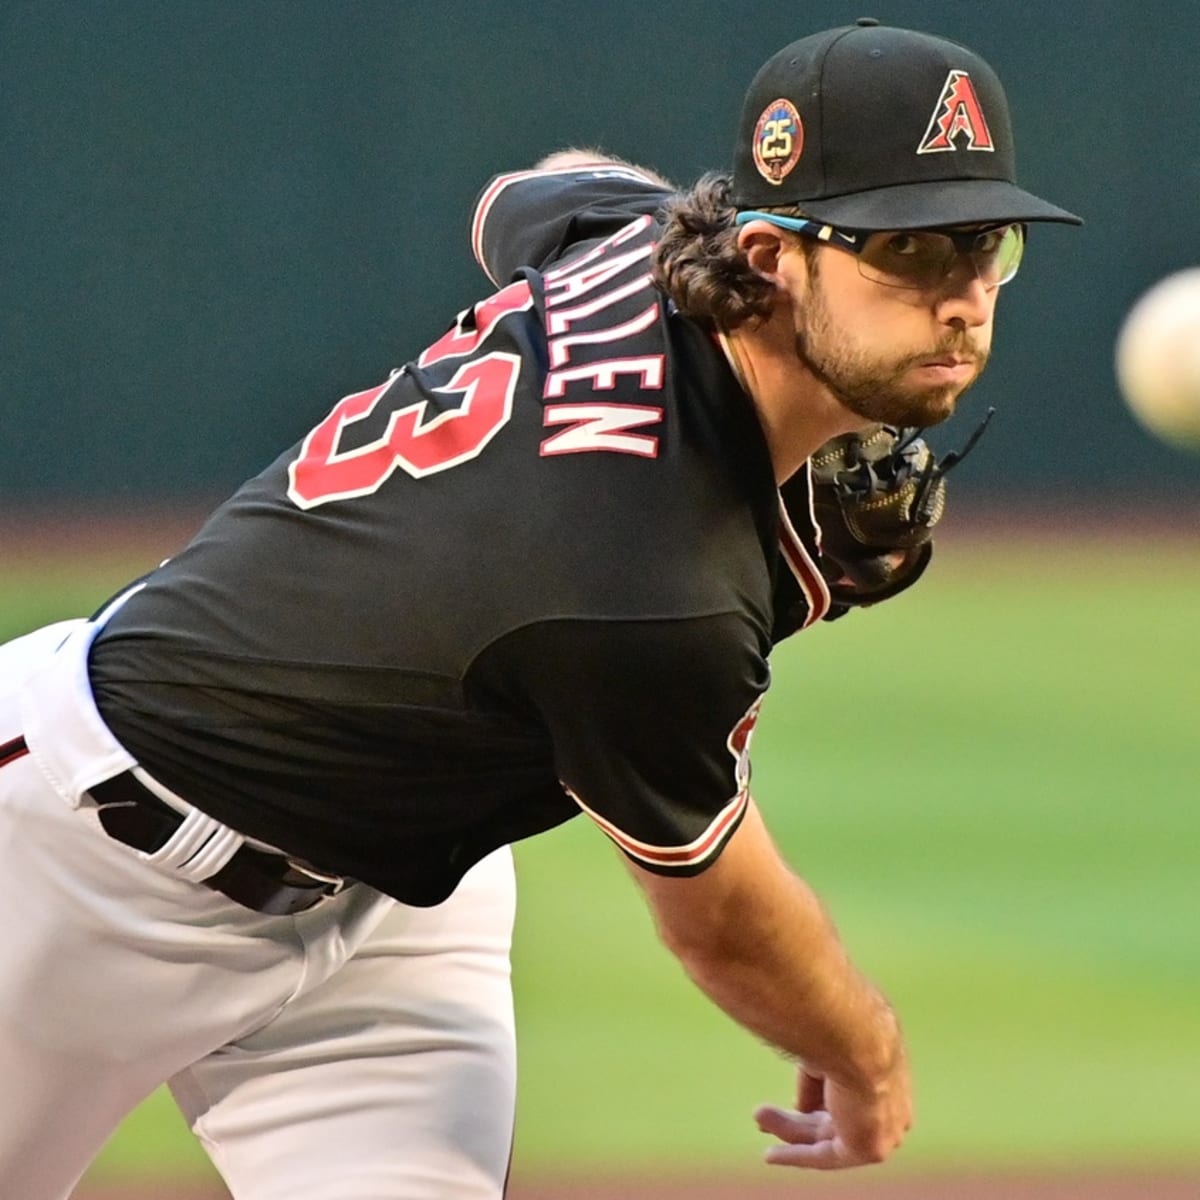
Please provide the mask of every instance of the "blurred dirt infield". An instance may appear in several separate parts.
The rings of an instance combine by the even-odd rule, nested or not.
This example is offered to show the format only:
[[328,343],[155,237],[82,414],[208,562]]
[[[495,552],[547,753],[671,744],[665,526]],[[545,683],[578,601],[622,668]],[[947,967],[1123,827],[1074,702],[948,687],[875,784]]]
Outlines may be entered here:
[[726,1182],[710,1179],[664,1183],[634,1177],[602,1186],[581,1184],[562,1186],[549,1183],[524,1188],[514,1185],[507,1200],[719,1200],[1200,1200],[1200,1179],[1125,1176],[1116,1178],[1015,1175],[1002,1177],[941,1175],[926,1179],[910,1176],[901,1181],[885,1180],[855,1171],[836,1177],[790,1171],[786,1178],[762,1185],[750,1184],[744,1179]]
[[[1021,1174],[994,1176],[941,1174],[923,1179],[913,1176],[893,1180],[868,1172],[853,1172],[835,1177],[789,1172],[786,1179],[760,1185],[748,1183],[745,1178],[725,1182],[714,1178],[669,1181],[633,1176],[593,1185],[576,1181],[559,1184],[548,1181],[525,1184],[514,1181],[506,1200],[1200,1200],[1200,1168],[1194,1176],[1146,1174],[1099,1175]],[[230,1200],[222,1188],[180,1189],[161,1184],[147,1183],[116,1188],[86,1188],[77,1192],[72,1200]]]

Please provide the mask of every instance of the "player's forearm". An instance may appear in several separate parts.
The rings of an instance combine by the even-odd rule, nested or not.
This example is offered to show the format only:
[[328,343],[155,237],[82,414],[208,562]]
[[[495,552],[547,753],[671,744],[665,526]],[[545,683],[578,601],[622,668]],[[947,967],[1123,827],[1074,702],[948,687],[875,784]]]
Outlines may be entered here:
[[897,1024],[888,1003],[851,963],[834,927],[815,893],[780,860],[753,806],[719,862],[694,880],[641,880],[655,910],[661,935],[703,992],[743,1026],[811,1068],[866,1088],[888,1075],[902,1051]]
[[819,901],[807,886],[793,877],[782,881],[771,905],[753,901],[731,906],[729,926],[723,935],[704,946],[688,945],[675,948],[683,966],[706,994],[741,1025],[810,1067],[850,1083],[868,1087],[889,1073],[901,1051],[898,1026],[887,1000],[854,968]]

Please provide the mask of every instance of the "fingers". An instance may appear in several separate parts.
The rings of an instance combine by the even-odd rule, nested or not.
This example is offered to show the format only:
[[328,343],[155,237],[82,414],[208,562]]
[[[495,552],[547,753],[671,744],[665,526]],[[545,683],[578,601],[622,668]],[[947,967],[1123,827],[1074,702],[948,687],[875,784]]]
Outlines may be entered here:
[[824,1081],[822,1077],[801,1069],[799,1077],[797,1109],[802,1113],[812,1113],[825,1108],[824,1093]]
[[834,1170],[883,1162],[901,1143],[911,1124],[911,1110],[906,1092],[895,1098],[876,1097],[874,1102],[864,1103],[861,1097],[848,1098],[836,1087],[815,1079],[808,1085],[802,1076],[800,1091],[802,1105],[814,1101],[816,1085],[832,1086],[830,1107],[814,1107],[809,1111],[796,1111],[765,1105],[756,1110],[755,1117],[759,1130],[777,1138],[780,1143],[769,1147],[764,1156],[767,1164],[821,1170]]
[[827,1111],[797,1112],[767,1105],[756,1110],[755,1117],[759,1129],[787,1143],[800,1144],[810,1144],[832,1138],[834,1134],[833,1119]]
[[835,1138],[807,1145],[782,1145],[770,1147],[763,1159],[769,1165],[798,1167],[810,1170],[838,1170],[866,1164],[848,1154],[840,1139]]
[[853,1164],[847,1161],[845,1149],[836,1133],[832,1117],[826,1111],[796,1112],[764,1105],[756,1111],[755,1117],[760,1130],[778,1138],[784,1144],[771,1146],[765,1153],[765,1161],[771,1165],[797,1166],[812,1169],[835,1169]]

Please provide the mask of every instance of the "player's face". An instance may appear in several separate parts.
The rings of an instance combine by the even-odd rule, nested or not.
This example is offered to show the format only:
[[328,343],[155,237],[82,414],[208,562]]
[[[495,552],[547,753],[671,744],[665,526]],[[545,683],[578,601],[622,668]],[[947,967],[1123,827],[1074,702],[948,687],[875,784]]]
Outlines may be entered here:
[[989,355],[998,288],[985,286],[965,257],[936,289],[924,290],[890,287],[863,277],[852,254],[831,246],[818,246],[803,254],[808,266],[794,303],[795,347],[801,362],[852,412],[868,420],[903,426],[930,426],[951,417],[959,397],[981,374]]

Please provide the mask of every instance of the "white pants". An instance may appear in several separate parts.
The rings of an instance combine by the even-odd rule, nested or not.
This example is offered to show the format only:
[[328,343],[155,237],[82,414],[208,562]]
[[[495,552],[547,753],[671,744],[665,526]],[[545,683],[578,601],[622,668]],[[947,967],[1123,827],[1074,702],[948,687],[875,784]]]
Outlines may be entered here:
[[[0,766],[0,1103],[0,1196],[23,1200],[63,1200],[124,1115],[165,1081],[237,1200],[495,1200],[503,1194],[512,1134],[515,1056],[508,958],[515,901],[511,857],[505,849],[476,866],[447,903],[432,909],[410,909],[358,884],[296,916],[267,916],[251,911],[104,835],[86,793],[63,781],[31,736],[30,749]],[[30,687],[77,623],[61,623],[0,646],[0,747],[31,733]],[[78,701],[82,726],[99,719],[88,695],[71,697],[43,728],[67,733]],[[79,745],[107,731],[80,731]]]

